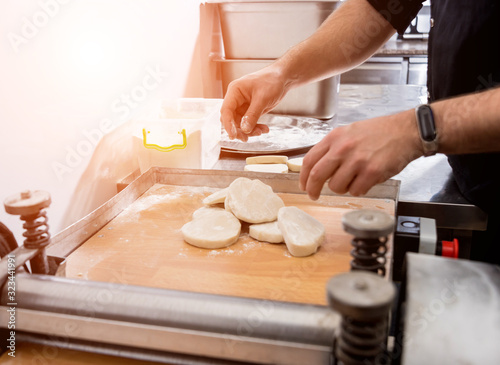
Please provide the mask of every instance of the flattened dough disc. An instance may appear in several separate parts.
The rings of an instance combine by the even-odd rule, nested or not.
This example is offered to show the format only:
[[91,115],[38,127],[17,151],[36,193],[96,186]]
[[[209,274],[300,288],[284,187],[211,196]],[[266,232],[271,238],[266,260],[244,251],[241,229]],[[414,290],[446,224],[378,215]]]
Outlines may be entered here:
[[280,208],[278,215],[278,224],[284,238],[287,248],[292,255],[299,257],[308,256],[316,252],[318,248],[324,240],[325,234],[325,229],[323,224],[299,208],[292,206]]
[[284,206],[284,202],[278,195],[273,192],[271,187],[258,180],[252,180],[241,177],[236,179],[230,184],[228,194],[226,201],[231,212],[238,218],[243,221],[250,223],[259,223],[270,222],[276,220],[280,208]]
[[288,160],[288,157],[284,155],[260,155],[262,156],[258,156],[248,157],[246,159],[246,164],[286,164]]
[[221,203],[224,203],[225,200],[227,195],[228,188],[224,188],[224,189],[219,190],[208,196],[203,200],[203,204],[205,205],[209,205]]
[[241,223],[234,215],[221,208],[207,208],[205,207],[193,213],[193,220],[185,224],[181,229],[185,241],[194,246],[202,248],[211,249],[226,247],[236,242],[240,234],[241,228]]
[[276,220],[273,222],[264,223],[258,224],[254,224],[249,226],[249,233],[250,237],[254,238],[260,241],[263,241],[271,243],[283,243],[283,236]]
[[263,172],[278,173],[287,173],[288,171],[288,166],[285,164],[248,164],[250,165],[245,165],[244,170],[245,171]]
[[297,158],[290,159],[287,161],[287,165],[290,171],[296,172],[300,172],[303,162],[304,157],[301,157]]

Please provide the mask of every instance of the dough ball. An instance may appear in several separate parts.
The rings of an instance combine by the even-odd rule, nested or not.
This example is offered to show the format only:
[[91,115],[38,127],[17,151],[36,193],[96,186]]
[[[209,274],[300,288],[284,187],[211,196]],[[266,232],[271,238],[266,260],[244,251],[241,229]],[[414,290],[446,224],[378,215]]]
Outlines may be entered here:
[[235,179],[230,185],[227,200],[230,211],[238,218],[243,221],[250,223],[258,223],[271,222],[277,219],[278,212],[281,207],[284,207],[284,203],[280,197],[272,191],[272,188],[259,180],[252,180],[243,177]]
[[251,164],[286,164],[288,160],[288,157],[283,155],[263,155],[259,156],[255,156],[246,158],[246,164],[250,165]]
[[281,208],[278,214],[278,225],[284,238],[287,248],[292,255],[299,257],[308,256],[315,253],[325,238],[325,229],[322,223],[297,207],[290,206]]
[[254,224],[249,226],[249,233],[250,237],[254,238],[260,241],[263,241],[271,243],[283,243],[283,236],[280,229],[279,230],[278,221],[273,222]]
[[296,172],[300,172],[303,162],[304,157],[299,157],[301,158],[295,158],[288,160],[287,165],[290,171]]
[[288,166],[285,164],[252,164],[244,166],[244,171],[264,172],[275,173],[287,173],[288,171]]
[[218,191],[208,196],[203,200],[203,204],[206,205],[211,205],[220,203],[224,203],[225,200],[227,195],[228,188],[226,188]]
[[205,207],[198,210],[193,213],[193,220],[185,224],[181,229],[185,241],[194,246],[202,248],[211,249],[226,247],[236,242],[239,237],[241,229],[241,223],[234,215],[221,208],[209,208]]

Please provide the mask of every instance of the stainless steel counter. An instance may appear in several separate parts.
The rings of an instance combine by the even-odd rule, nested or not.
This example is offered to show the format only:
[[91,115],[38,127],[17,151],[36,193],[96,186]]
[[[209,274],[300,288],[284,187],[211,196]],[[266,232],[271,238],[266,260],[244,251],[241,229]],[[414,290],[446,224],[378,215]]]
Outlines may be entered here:
[[[447,162],[446,156],[440,154],[430,157],[420,158],[412,162],[400,173],[393,178],[401,181],[398,209],[398,215],[404,215],[434,218],[438,227],[462,230],[482,230],[486,229],[487,216],[482,210],[466,201],[459,191],[451,172],[451,168]],[[337,116],[324,122],[325,127],[323,131],[325,135],[333,128],[373,117],[385,115],[412,108],[419,104],[426,102],[427,89],[423,86],[405,85],[341,85]],[[247,154],[224,151],[214,169],[235,170],[243,170]],[[304,156],[310,145],[283,153],[291,157]]]
[[401,84],[420,85],[425,86],[427,82],[427,40],[402,40],[393,38],[384,44],[372,57],[362,64],[355,68],[346,72],[341,75],[342,83],[351,84],[370,84],[374,85],[383,84]]
[[382,46],[375,54],[375,56],[380,56],[385,57],[389,56],[410,57],[427,57],[428,40],[403,40],[391,39]]

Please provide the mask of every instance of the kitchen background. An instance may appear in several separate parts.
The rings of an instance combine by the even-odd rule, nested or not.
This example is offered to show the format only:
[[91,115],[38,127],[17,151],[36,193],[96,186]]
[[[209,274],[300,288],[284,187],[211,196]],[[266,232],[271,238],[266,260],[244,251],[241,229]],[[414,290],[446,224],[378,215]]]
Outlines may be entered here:
[[[214,76],[217,72],[216,63],[211,60],[212,53],[220,52],[221,42],[213,6],[200,7],[200,0],[23,0],[5,0],[0,3],[0,201],[13,194],[28,189],[48,191],[52,197],[52,204],[48,211],[51,233],[55,234],[77,218],[70,214],[73,194],[84,174],[99,140],[115,127],[166,99],[186,97],[221,97],[220,85]],[[426,57],[379,56],[344,77],[340,82],[379,83],[408,83],[425,84]],[[101,196],[91,197],[93,206],[103,202],[116,191],[116,182],[130,172],[128,167],[118,165],[102,170]],[[0,220],[15,233],[17,240],[22,242],[20,218],[4,213],[3,204],[0,208]],[[428,22],[428,8],[424,8],[419,26],[420,31],[425,33]],[[115,145],[112,152],[120,154],[120,145]]]
[[[52,196],[52,204],[48,211],[52,235],[59,231],[72,194],[90,159],[99,138],[115,126],[125,121],[141,110],[165,98],[202,97],[198,44],[200,0],[72,0],[5,0],[0,3],[0,174],[0,201],[13,194],[26,189],[47,190]],[[16,238],[20,242],[21,220],[5,213],[2,205],[0,212],[0,220],[16,233]]]

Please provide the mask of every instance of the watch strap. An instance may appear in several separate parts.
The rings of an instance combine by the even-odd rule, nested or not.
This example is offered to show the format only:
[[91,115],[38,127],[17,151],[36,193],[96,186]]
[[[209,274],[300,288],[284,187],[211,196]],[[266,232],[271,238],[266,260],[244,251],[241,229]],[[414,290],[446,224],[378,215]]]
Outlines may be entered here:
[[415,108],[415,112],[418,129],[424,152],[424,156],[430,156],[436,154],[438,149],[438,137],[435,125],[434,116],[431,108],[428,104],[424,104]]

